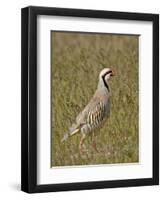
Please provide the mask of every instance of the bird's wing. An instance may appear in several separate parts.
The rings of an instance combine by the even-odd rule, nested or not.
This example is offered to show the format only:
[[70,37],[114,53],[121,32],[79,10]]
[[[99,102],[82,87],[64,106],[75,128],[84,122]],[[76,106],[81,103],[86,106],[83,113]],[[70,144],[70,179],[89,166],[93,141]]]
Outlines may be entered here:
[[105,115],[105,104],[97,98],[95,97],[94,96],[91,100],[81,113],[78,115],[76,120],[77,124],[81,124],[81,125],[83,124],[98,125],[103,119]]

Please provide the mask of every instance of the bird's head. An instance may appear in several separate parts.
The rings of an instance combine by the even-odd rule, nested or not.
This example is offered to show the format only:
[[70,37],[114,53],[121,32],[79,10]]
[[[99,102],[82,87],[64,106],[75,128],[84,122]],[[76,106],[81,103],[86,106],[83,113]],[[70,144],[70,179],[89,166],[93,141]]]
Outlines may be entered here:
[[110,77],[111,77],[115,75],[114,71],[110,68],[105,68],[100,72],[99,77],[99,82],[101,82],[107,89],[108,87],[108,85]]
[[110,79],[110,77],[115,75],[114,71],[110,68],[105,68],[100,72],[99,77],[101,79],[103,79],[103,77],[106,81]]

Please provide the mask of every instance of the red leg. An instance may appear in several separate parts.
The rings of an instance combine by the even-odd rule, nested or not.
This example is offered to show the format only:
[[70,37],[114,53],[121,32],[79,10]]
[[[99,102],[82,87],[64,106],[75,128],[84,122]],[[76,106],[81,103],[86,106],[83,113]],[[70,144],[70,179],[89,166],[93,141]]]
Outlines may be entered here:
[[83,148],[85,137],[86,139],[86,135],[84,134],[83,134],[79,144],[79,149],[81,154],[83,154],[85,151]]
[[93,131],[92,136],[92,144],[94,149],[98,154],[99,152],[96,145],[96,137]]

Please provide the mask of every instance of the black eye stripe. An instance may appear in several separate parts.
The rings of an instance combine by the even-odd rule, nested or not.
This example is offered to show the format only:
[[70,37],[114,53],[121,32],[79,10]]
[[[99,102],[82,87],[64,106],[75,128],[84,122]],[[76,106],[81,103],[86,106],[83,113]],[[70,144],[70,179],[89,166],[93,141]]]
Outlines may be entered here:
[[113,70],[110,70],[108,71],[104,74],[102,76],[103,82],[108,91],[109,91],[109,88],[107,83],[105,79],[105,76],[113,72],[111,71]]
[[108,89],[109,92],[109,88],[108,85],[105,80],[105,76],[113,72],[110,70],[106,72],[102,77],[105,87]]
[[102,77],[106,78],[105,77],[105,76],[113,72],[110,70],[106,72]]

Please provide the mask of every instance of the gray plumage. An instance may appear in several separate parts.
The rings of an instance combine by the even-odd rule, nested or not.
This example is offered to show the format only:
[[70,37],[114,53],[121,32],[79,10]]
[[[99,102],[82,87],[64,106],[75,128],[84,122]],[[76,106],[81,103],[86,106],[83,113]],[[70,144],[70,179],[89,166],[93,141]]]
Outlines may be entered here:
[[65,134],[61,141],[63,142],[64,141],[68,139],[68,137],[73,135],[79,132],[84,136],[85,136],[93,132],[98,128],[105,122],[109,115],[110,111],[110,90],[108,82],[111,75],[112,77],[113,73],[113,72],[110,68],[106,68],[101,71],[101,72],[99,76],[99,81],[97,89],[94,95],[90,101],[87,105],[83,110],[76,118],[76,122],[69,128],[69,133]]

